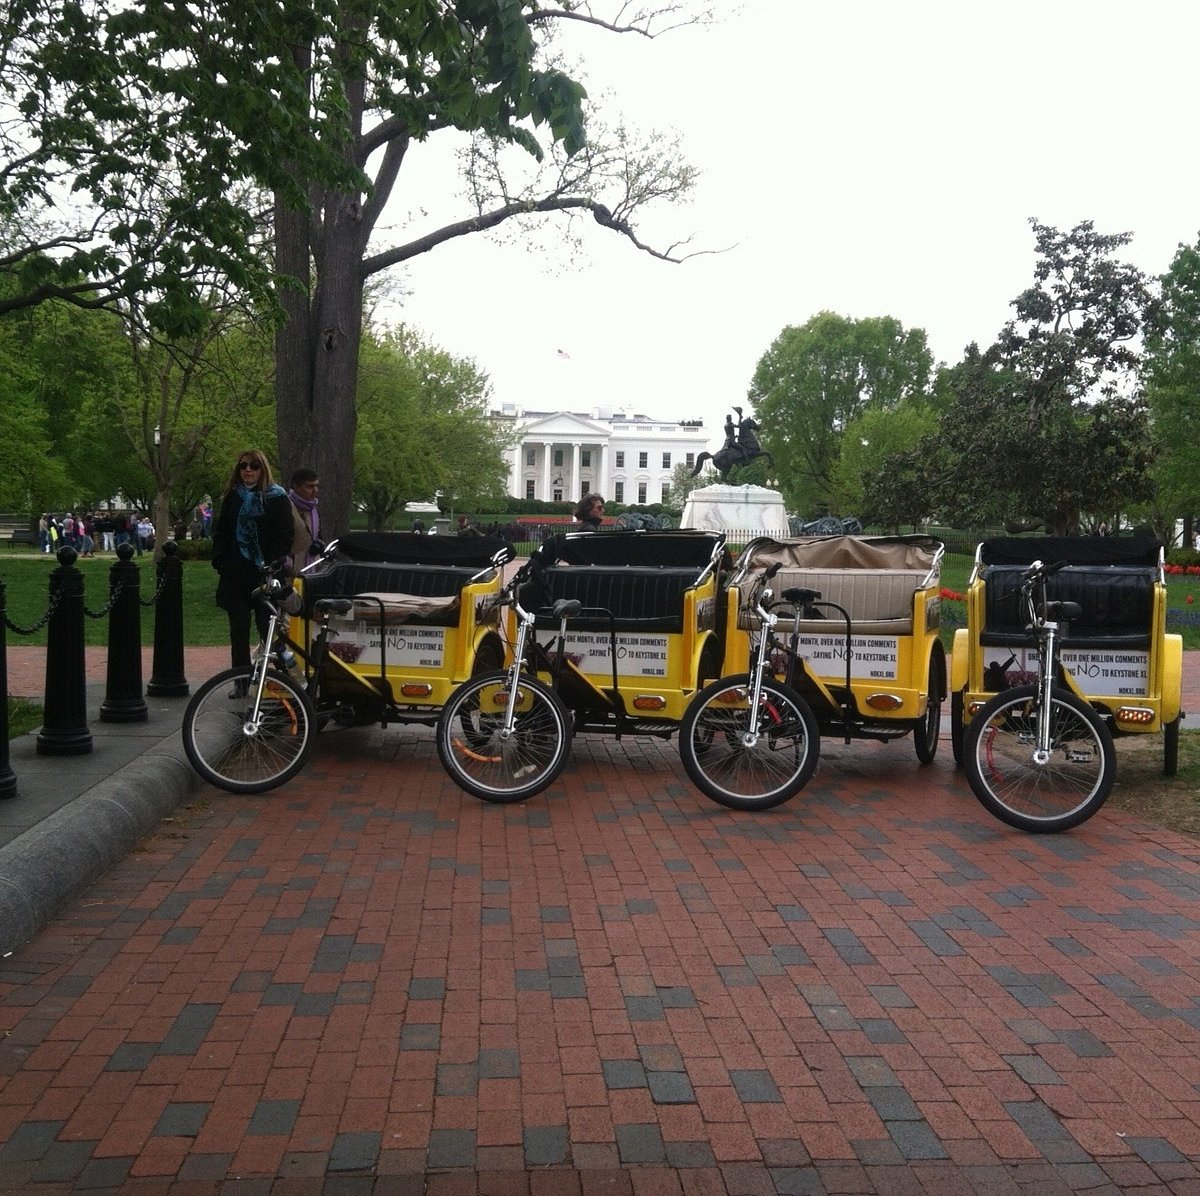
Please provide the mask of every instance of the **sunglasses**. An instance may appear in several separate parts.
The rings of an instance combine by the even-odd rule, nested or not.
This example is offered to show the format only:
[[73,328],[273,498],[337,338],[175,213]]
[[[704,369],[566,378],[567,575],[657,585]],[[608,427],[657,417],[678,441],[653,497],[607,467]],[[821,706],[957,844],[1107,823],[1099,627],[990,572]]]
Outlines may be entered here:
[[239,471],[249,470],[260,471],[262,467],[259,463],[248,461],[239,461],[237,467]]

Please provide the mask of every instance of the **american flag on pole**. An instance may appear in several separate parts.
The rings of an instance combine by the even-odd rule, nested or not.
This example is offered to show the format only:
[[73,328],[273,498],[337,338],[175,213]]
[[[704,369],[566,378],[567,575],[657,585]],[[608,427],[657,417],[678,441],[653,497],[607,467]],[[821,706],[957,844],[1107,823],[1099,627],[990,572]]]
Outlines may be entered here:
[[570,354],[566,351],[561,348],[556,350],[556,356],[561,359],[570,360]]

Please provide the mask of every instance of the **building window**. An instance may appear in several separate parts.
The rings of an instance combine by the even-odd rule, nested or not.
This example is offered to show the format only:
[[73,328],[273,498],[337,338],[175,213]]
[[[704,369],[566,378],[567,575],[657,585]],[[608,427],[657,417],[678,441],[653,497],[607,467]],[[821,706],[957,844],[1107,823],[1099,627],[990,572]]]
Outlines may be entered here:
[[695,453],[689,451],[685,457],[686,466],[690,469],[690,468],[694,467],[695,461]]
[[642,482],[638,484],[638,505],[645,505],[647,501],[647,483]]
[[661,487],[661,493],[660,502],[666,504],[669,498],[670,487],[670,483],[663,483]]
[[535,499],[535,488],[536,482],[532,479],[527,479],[525,485],[525,497],[530,500]]
[[556,467],[562,467],[564,463],[564,451],[561,449],[555,449],[553,452],[553,465]]
[[552,501],[557,502],[563,501],[563,489],[559,486],[555,486],[552,492]]
[[641,452],[639,455],[639,468],[644,469],[648,467],[648,452]]
[[624,500],[624,482],[615,482],[613,487],[614,503],[622,503]]
[[590,450],[583,449],[581,452],[581,467],[590,468],[591,464],[591,454]]
[[664,452],[662,455],[662,469],[670,469],[671,467],[672,454],[669,452]]
[[624,451],[617,451],[615,454],[615,468],[624,468],[625,464],[625,455]]
[[527,466],[534,466],[536,463],[536,449],[532,448],[526,449],[525,458],[525,462]]

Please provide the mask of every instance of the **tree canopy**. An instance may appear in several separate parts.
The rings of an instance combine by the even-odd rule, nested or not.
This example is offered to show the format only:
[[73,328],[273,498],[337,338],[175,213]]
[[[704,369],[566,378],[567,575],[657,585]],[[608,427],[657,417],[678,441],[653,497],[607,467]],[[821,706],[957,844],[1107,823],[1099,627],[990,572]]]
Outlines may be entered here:
[[1162,281],[1163,318],[1147,339],[1147,389],[1155,456],[1153,470],[1162,532],[1174,531],[1175,518],[1182,516],[1189,537],[1200,509],[1200,242],[1193,246],[1180,245]]
[[1084,515],[1108,519],[1149,497],[1151,452],[1146,403],[1140,389],[1138,339],[1144,329],[1157,327],[1161,313],[1150,279],[1115,254],[1129,242],[1131,234],[1101,235],[1088,220],[1065,232],[1033,221],[1036,256],[1033,284],[1012,301],[1015,314],[986,351],[970,345],[960,363],[940,375],[937,388],[938,428],[913,450],[885,458],[866,482],[877,504],[895,495],[895,478],[914,471],[917,457],[934,464],[927,477],[925,514],[959,526],[1044,526],[1057,533],[1075,531]]
[[923,329],[907,330],[893,317],[855,319],[824,311],[798,327],[785,327],[758,363],[747,395],[763,428],[763,444],[774,456],[782,490],[791,509],[808,512],[826,508],[835,498],[835,473],[847,428],[868,410],[891,411],[904,401],[928,393],[934,364]]
[[364,507],[371,530],[387,528],[407,501],[428,501],[439,491],[464,506],[502,498],[507,477],[505,430],[490,417],[488,407],[489,385],[487,377],[470,361],[456,358],[408,329],[402,328],[377,336],[369,334],[364,341],[362,367],[359,374],[359,414],[354,497]]

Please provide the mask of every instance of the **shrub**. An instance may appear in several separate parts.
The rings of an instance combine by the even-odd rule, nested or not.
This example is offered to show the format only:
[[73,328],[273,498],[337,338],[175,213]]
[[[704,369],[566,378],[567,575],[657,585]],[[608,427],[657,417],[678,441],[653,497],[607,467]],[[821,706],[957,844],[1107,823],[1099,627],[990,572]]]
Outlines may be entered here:
[[175,540],[178,553],[178,558],[183,561],[202,560],[211,560],[212,552],[212,539],[189,540]]

